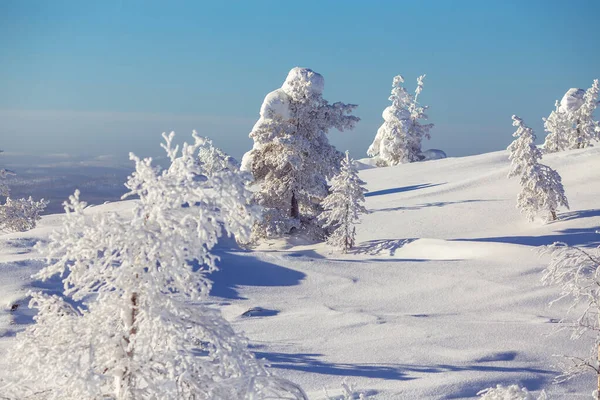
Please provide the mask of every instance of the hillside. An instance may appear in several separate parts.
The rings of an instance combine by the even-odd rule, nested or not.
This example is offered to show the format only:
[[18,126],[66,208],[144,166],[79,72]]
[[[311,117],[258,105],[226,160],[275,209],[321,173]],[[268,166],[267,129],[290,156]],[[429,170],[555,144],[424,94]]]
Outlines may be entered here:
[[[590,247],[600,243],[600,147],[548,155],[543,161],[560,172],[572,210],[559,213],[560,220],[549,224],[527,222],[515,208],[518,185],[517,179],[508,180],[508,155],[504,151],[462,158],[453,158],[361,171],[361,178],[368,183],[366,206],[369,212],[357,228],[359,245],[352,254],[341,254],[322,244],[312,244],[297,239],[270,241],[250,250],[233,249],[225,243],[217,250],[221,256],[221,270],[214,274],[213,300],[238,330],[245,332],[257,356],[268,361],[277,374],[301,384],[313,399],[324,398],[323,387],[333,395],[344,378],[377,399],[472,399],[479,390],[500,383],[519,383],[534,391],[545,389],[552,399],[588,398],[595,384],[594,377],[584,377],[559,386],[550,383],[557,373],[555,354],[586,355],[593,342],[584,339],[573,343],[566,332],[552,334],[568,304],[547,305],[559,294],[556,288],[541,287],[540,278],[548,259],[539,255],[536,247],[559,241]],[[61,215],[48,215],[29,233],[0,235],[0,372],[11,366],[2,365],[2,352],[10,345],[15,332],[31,321],[24,296],[31,287],[57,291],[57,281],[48,283],[31,282],[29,275],[42,267],[32,246],[60,223]],[[131,202],[118,202],[94,207],[95,212],[126,211]],[[16,302],[21,306],[12,313],[9,307]]]

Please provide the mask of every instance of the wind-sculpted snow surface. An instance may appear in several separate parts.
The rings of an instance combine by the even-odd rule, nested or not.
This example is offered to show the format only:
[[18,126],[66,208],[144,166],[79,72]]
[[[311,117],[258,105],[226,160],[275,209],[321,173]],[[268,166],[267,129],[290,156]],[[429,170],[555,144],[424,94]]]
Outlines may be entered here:
[[[506,179],[510,166],[507,151],[359,171],[371,195],[365,197],[368,214],[363,215],[356,237],[356,250],[344,255],[300,236],[270,240],[248,251],[218,245],[211,251],[221,257],[210,304],[218,307],[237,332],[244,332],[256,357],[269,363],[271,371],[302,386],[311,400],[325,400],[324,387],[331,397],[341,397],[340,384],[344,379],[375,400],[413,399],[417,400],[476,399],[481,389],[502,387],[518,394],[524,387],[535,400],[544,389],[552,400],[588,399],[597,382],[591,377],[581,376],[559,385],[551,383],[561,372],[556,354],[585,356],[595,343],[590,338],[572,342],[567,334],[555,331],[570,305],[563,301],[547,307],[560,293],[556,287],[542,285],[541,278],[551,259],[547,254],[540,257],[537,247],[560,241],[590,249],[600,245],[600,235],[595,233],[600,227],[599,187],[592,183],[600,181],[600,147],[544,155],[544,163],[560,172],[572,211],[558,213],[558,220],[548,224],[526,222],[514,205],[520,182]],[[63,224],[64,215],[44,216],[35,230],[0,236],[0,317],[0,377],[4,378],[15,364],[7,364],[6,351],[16,345],[13,332],[23,330],[30,321],[24,295],[29,288],[42,286],[51,295],[63,292],[50,282],[33,282],[26,277],[40,268],[38,251],[29,246],[38,239],[47,240],[49,231]],[[84,210],[91,216],[115,212],[128,219],[136,201],[106,204]],[[252,309],[268,311],[248,316],[242,315]],[[19,304],[17,311],[9,311],[12,304]]]

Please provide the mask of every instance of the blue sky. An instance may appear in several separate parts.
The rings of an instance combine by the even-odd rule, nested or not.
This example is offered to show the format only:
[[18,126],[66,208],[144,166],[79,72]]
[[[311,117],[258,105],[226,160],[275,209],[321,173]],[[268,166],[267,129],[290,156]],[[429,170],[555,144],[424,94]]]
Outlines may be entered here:
[[160,154],[160,132],[174,129],[182,140],[194,129],[212,138],[216,144],[237,157],[253,146],[248,134],[256,120],[264,96],[281,85],[293,66],[309,67],[325,76],[325,99],[359,104],[356,114],[363,119],[352,132],[330,132],[330,140],[341,150],[349,149],[355,158],[363,157],[380,124],[394,75],[403,74],[411,91],[418,74],[427,74],[421,102],[429,106],[430,121],[436,124],[423,148],[441,148],[454,157],[503,149],[512,141],[511,114],[519,115],[543,138],[541,117],[548,115],[559,98],[571,87],[589,88],[594,78],[600,78],[600,2],[596,0],[400,1],[168,1],[0,1],[0,147],[9,152],[125,155],[131,150],[142,156]]

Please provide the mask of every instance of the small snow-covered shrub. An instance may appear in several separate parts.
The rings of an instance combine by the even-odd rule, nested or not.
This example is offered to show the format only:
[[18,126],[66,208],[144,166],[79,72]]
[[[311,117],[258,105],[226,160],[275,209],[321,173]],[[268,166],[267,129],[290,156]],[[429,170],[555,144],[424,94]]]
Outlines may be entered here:
[[0,169],[0,196],[6,197],[6,204],[0,204],[0,231],[23,232],[34,228],[41,217],[39,215],[49,203],[43,199],[39,201],[34,201],[31,197],[14,200],[10,198],[10,190],[6,182],[7,175],[14,175],[14,173],[5,169]]
[[355,385],[343,381],[341,384],[341,394],[336,396],[337,395],[331,396],[326,389],[324,389],[326,398],[329,400],[367,400],[370,398],[364,393],[356,390]]
[[546,400],[549,398],[543,390],[538,397],[536,397],[525,388],[523,388],[518,385],[503,386],[499,384],[494,388],[488,388],[479,392],[480,400]]
[[418,104],[418,98],[423,88],[425,75],[419,76],[417,80],[417,87],[413,96],[403,88],[404,78],[400,75],[393,78],[393,83],[390,99],[393,103],[382,112],[384,122],[378,130],[374,140],[368,149],[367,154],[372,157],[377,157],[379,166],[391,166],[403,163],[408,163],[422,160],[421,146],[423,138],[430,138],[429,132],[434,124],[422,124],[419,120],[427,120],[425,112],[428,107]]
[[[63,277],[65,298],[34,293],[30,304],[39,311],[33,324],[18,334],[6,360],[12,367],[7,382],[0,382],[0,393],[12,399],[61,400],[121,400],[144,399],[179,400],[218,399],[306,399],[304,392],[291,382],[273,377],[265,367],[247,348],[246,339],[237,334],[216,308],[205,302],[212,284],[207,275],[216,269],[216,256],[210,252],[222,234],[247,239],[255,216],[244,176],[234,171],[215,172],[211,177],[204,176],[197,154],[205,141],[194,133],[194,144],[183,144],[180,152],[172,146],[173,134],[164,136],[164,147],[171,162],[165,170],[153,166],[151,158],[141,159],[131,154],[136,169],[126,183],[129,193],[139,198],[128,220],[114,213],[89,215],[77,191],[65,205],[66,216],[62,227],[51,234],[48,244],[39,248],[49,264],[36,275],[37,279],[45,280],[57,275]],[[81,302],[81,307],[70,307],[71,302]]]
[[41,219],[40,213],[44,210],[48,203],[48,202],[43,199],[39,201],[35,201],[30,197],[27,199],[21,198],[23,199],[14,200],[10,198],[6,198],[6,203],[0,206],[0,231],[6,230],[4,231],[23,232],[32,229],[36,226],[37,221]]

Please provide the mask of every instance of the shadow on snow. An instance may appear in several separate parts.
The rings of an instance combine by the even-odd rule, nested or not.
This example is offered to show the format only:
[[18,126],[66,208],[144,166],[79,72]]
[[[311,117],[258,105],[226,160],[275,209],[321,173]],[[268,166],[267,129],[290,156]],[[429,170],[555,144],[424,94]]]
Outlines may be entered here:
[[471,199],[473,200],[450,201],[442,202],[435,202],[425,203],[413,206],[402,206],[386,208],[378,209],[370,209],[369,212],[380,212],[403,211],[410,211],[419,210],[425,208],[438,207],[438,208],[450,205],[472,203],[481,202],[498,201],[495,200]]
[[[373,378],[404,381],[418,379],[422,377],[418,375],[457,372],[488,372],[534,374],[537,378],[527,379],[527,387],[534,391],[540,388],[550,377],[556,375],[555,371],[543,369],[524,367],[514,367],[498,365],[481,365],[476,363],[469,365],[454,365],[444,364],[430,365],[386,364],[358,364],[326,362],[321,360],[322,354],[309,353],[288,354],[284,353],[253,351],[257,358],[266,360],[271,367],[282,369],[328,375]],[[462,394],[472,398],[480,390],[486,387],[477,386],[477,388],[466,388],[461,391],[460,395],[456,393],[445,398],[459,398]]]
[[554,234],[539,236],[511,236],[465,239],[451,239],[455,241],[488,242],[505,243],[532,246],[539,246],[550,245],[556,242],[563,242],[571,246],[595,247],[600,245],[600,235],[597,228],[586,228],[582,229],[574,228],[556,231]]
[[294,286],[299,284],[305,277],[304,273],[264,261],[249,255],[240,255],[240,253],[232,253],[227,252],[218,254],[221,259],[218,263],[219,270],[209,275],[209,278],[214,282],[211,290],[210,295],[230,299],[245,299],[239,296],[237,289],[241,286],[275,287],[280,286]]
[[405,192],[410,191],[427,188],[442,185],[445,183],[441,183],[435,184],[427,183],[425,184],[421,184],[401,187],[369,192],[365,193],[364,197],[370,197],[382,195],[392,194]]

